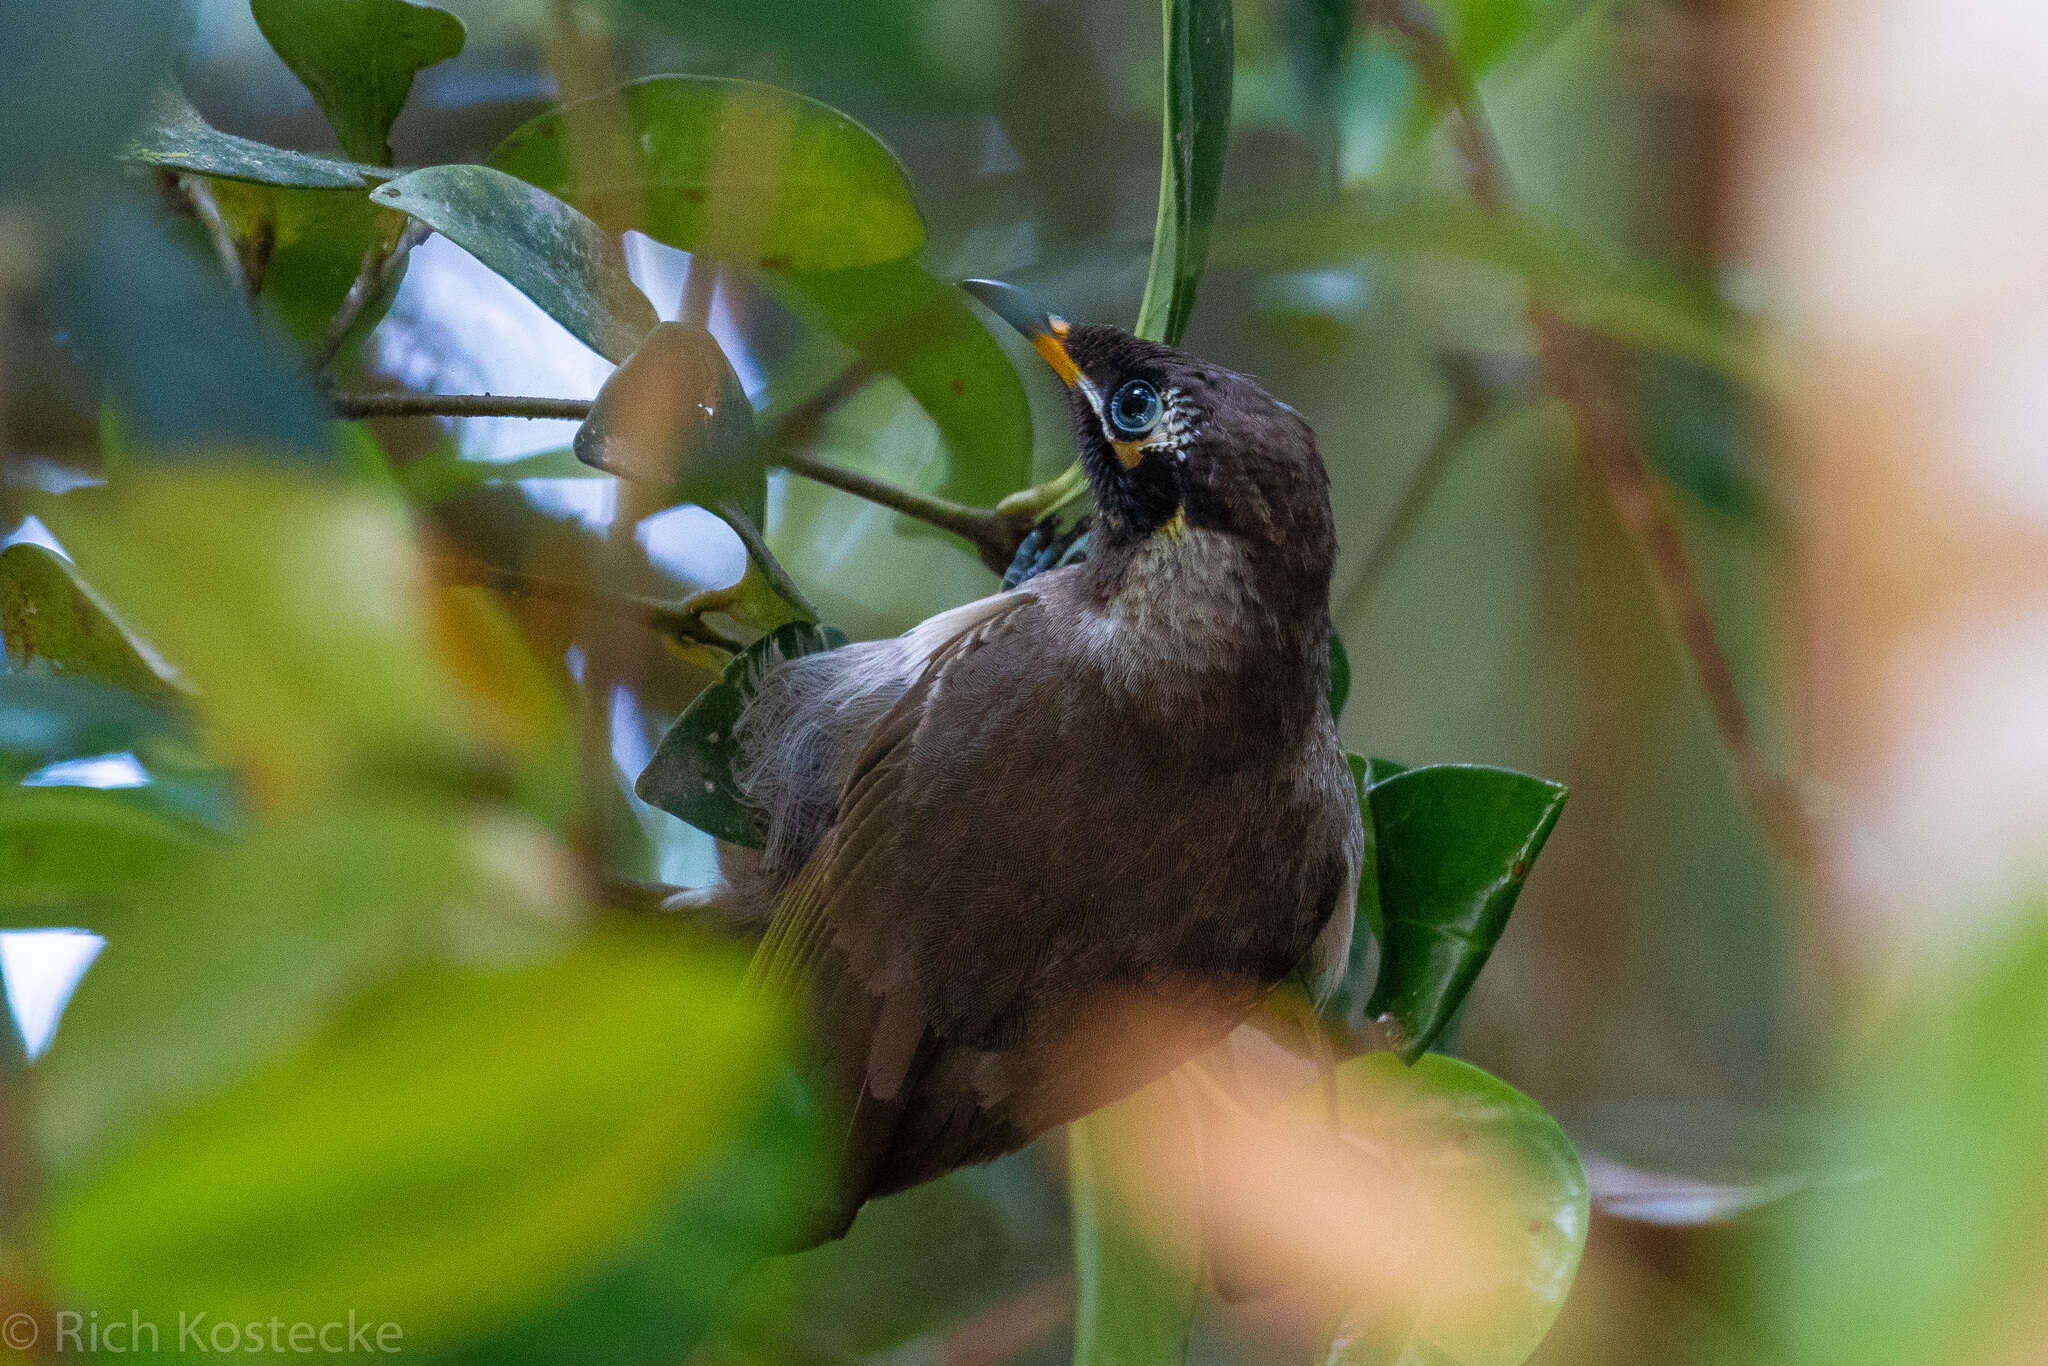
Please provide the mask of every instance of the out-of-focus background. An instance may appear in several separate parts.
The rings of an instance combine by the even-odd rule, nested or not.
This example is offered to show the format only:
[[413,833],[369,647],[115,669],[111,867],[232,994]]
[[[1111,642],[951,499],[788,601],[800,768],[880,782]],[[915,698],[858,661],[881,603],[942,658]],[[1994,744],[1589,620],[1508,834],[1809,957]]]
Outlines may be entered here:
[[[1577,1282],[1541,1362],[2042,1360],[2048,981],[2037,914],[2048,811],[2048,8],[2022,1],[1436,0],[1435,5],[1238,0],[1230,150],[1188,348],[1256,376],[1317,430],[1343,546],[1331,600],[1353,679],[1340,733],[1362,755],[1503,765],[1568,783],[1572,799],[1446,1047],[1557,1115],[1587,1164],[1596,1210]],[[1058,1143],[872,1208],[853,1240],[750,1282],[737,1312],[680,1232],[634,1263],[656,1209],[685,1230],[742,1222],[763,1152],[800,1131],[770,1097],[776,1023],[724,1004],[732,956],[593,911],[592,857],[619,879],[697,887],[715,876],[711,838],[634,798],[630,781],[722,656],[591,628],[588,605],[500,588],[599,579],[643,606],[733,582],[750,561],[724,521],[682,506],[619,532],[619,486],[568,458],[572,421],[376,417],[351,436],[405,493],[375,510],[310,503],[296,487],[139,469],[151,445],[251,449],[318,403],[301,369],[368,238],[326,240],[320,191],[288,191],[253,328],[194,212],[155,170],[114,162],[163,69],[218,131],[338,158],[330,125],[240,0],[207,0],[138,28],[116,4],[1,3],[0,535],[71,555],[94,596],[179,666],[126,703],[41,693],[46,674],[17,668],[0,729],[17,790],[148,794],[0,863],[9,928],[82,927],[95,939],[0,937],[0,965],[32,1055],[81,981],[46,1060],[11,1072],[3,1148],[10,1307],[35,1316],[89,1285],[103,1313],[325,1314],[326,1289],[399,1308],[434,1354],[665,1359],[667,1286],[699,1286],[708,1360],[1060,1361],[1072,1348]],[[615,4],[443,0],[468,30],[459,55],[422,69],[390,139],[397,167],[479,161],[573,86],[673,71],[769,82],[843,109],[895,152],[925,223],[924,270],[1017,281],[1074,319],[1130,324],[1144,291],[1160,172],[1160,7],[1131,0],[645,0]],[[351,335],[324,381],[345,391],[593,397],[613,365],[446,235],[415,247],[380,323]],[[823,412],[808,457],[977,506],[1058,474],[1072,453],[1056,381],[1008,338],[1020,399],[934,417],[889,374]],[[824,619],[858,639],[891,634],[998,585],[970,547],[859,497],[777,470],[763,505],[765,544]],[[784,291],[729,270],[703,315],[764,422],[801,409],[856,353]],[[1251,1309],[1214,1308],[1197,1324],[1195,1360],[1301,1360]],[[664,320],[689,313],[690,254],[629,233],[624,263]],[[121,873],[241,828],[147,895]],[[489,567],[421,606],[406,560]],[[69,816],[0,803],[0,839],[35,840]],[[197,737],[167,709],[187,684],[210,696]],[[463,1088],[539,1076],[495,1113]],[[605,927],[572,951],[549,946],[587,915]],[[518,1215],[475,1212],[511,1188]]]

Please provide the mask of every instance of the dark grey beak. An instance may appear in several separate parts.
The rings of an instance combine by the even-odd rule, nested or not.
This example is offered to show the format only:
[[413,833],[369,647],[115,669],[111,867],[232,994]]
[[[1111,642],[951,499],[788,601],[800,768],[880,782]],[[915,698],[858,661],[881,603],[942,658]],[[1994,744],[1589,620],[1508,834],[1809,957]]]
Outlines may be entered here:
[[1025,336],[1065,383],[1091,389],[1068,353],[1065,341],[1070,329],[1066,320],[1052,314],[1030,294],[1020,288],[1003,282],[984,279],[970,279],[961,282],[961,288]]

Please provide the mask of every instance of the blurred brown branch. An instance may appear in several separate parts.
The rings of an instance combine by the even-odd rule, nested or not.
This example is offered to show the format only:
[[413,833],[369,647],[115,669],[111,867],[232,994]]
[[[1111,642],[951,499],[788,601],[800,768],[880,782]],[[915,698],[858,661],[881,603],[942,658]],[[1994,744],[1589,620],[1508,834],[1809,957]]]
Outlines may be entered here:
[[[1569,409],[1581,456],[1607,495],[1650,580],[1661,611],[1689,657],[1750,810],[1764,832],[1794,865],[1808,867],[1817,844],[1810,808],[1797,784],[1774,771],[1761,755],[1729,663],[1678,532],[1649,469],[1609,366],[1592,340],[1535,292],[1526,305],[1546,385]],[[1416,0],[1363,0],[1362,15],[1399,38],[1423,85],[1451,111],[1450,128],[1473,199],[1490,214],[1503,214],[1512,207],[1512,190],[1505,163],[1470,79],[1452,51],[1434,14]]]

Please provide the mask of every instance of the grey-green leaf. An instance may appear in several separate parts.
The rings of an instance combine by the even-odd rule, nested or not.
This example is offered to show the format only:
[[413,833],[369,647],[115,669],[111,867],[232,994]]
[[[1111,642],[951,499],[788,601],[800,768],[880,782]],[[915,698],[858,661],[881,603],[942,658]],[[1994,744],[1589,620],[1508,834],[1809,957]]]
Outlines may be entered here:
[[846,637],[835,628],[797,622],[781,627],[751,644],[728,664],[720,680],[705,690],[670,728],[637,781],[635,791],[641,799],[684,820],[719,839],[753,848],[762,847],[764,834],[762,813],[748,805],[732,773],[739,752],[734,728],[760,680],[776,662],[843,646]]
[[1163,0],[1165,31],[1165,83],[1161,183],[1151,262],[1136,331],[1141,336],[1177,345],[1185,331],[1207,256],[1228,139],[1233,77],[1232,8],[1229,0]]
[[125,161],[210,177],[282,187],[317,189],[364,189],[389,175],[381,168],[293,151],[222,132],[206,122],[180,92],[165,89],[156,99],[147,122],[122,154]]
[[654,309],[629,276],[618,239],[563,201],[514,177],[484,165],[453,164],[430,167],[397,178],[372,192],[375,202],[407,213],[451,239],[514,285],[582,341],[616,364],[627,359],[658,322]]
[[315,97],[348,157],[382,166],[392,165],[389,131],[409,97],[416,71],[457,55],[466,37],[462,23],[443,9],[399,0],[251,0],[251,9],[264,37]]
[[1379,892],[1384,924],[1378,980],[1365,1010],[1381,1020],[1403,1060],[1419,1058],[1450,1020],[1499,939],[1521,889],[1569,794],[1564,785],[1503,769],[1463,765],[1435,765],[1403,771],[1373,785],[1368,792],[1378,843]]

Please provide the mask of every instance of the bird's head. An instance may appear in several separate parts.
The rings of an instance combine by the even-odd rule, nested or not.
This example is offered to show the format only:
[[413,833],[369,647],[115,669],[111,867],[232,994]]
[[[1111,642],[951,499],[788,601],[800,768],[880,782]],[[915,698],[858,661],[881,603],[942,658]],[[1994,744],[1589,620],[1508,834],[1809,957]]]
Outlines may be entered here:
[[1076,440],[1098,507],[1096,544],[1103,549],[1140,545],[1153,537],[1198,529],[1230,536],[1261,561],[1282,563],[1326,587],[1335,549],[1327,478],[1309,426],[1293,409],[1275,399],[1249,377],[1109,326],[1071,324],[1047,311],[1014,286],[976,279],[964,287],[1028,338],[1068,387]]

